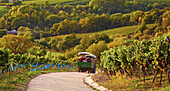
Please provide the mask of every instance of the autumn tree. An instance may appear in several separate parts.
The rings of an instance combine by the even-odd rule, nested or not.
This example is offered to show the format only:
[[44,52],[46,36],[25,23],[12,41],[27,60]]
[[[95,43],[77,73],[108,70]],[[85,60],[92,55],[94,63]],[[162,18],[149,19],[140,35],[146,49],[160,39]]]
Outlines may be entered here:
[[8,30],[6,29],[0,29],[0,37],[4,36],[5,35],[6,35]]
[[6,28],[5,27],[5,20],[2,16],[2,18],[0,18],[0,29]]
[[59,34],[63,34],[76,33],[79,31],[79,25],[77,21],[71,20],[71,21],[67,19],[65,19],[65,20],[57,24],[54,24],[52,28],[51,27],[51,31],[55,31]]
[[13,27],[13,29],[17,29],[21,26],[27,26],[27,25],[26,21],[18,18],[14,18],[16,19],[13,19],[11,23],[11,27]]
[[58,40],[54,38],[51,38],[49,42],[50,47],[54,50],[58,49],[57,48]]
[[56,15],[50,15],[46,17],[45,20],[45,24],[49,25],[47,26],[51,26],[55,23],[58,23],[64,20],[64,18]]
[[107,43],[106,45],[105,41],[101,41],[97,43],[93,43],[90,47],[89,45],[88,49],[86,49],[86,51],[93,54],[97,56],[98,62],[100,62],[99,59],[100,61],[100,56],[101,54],[99,53],[104,52],[102,51],[109,49],[107,47]]
[[108,29],[111,23],[111,21],[108,16],[107,16],[103,14],[104,15],[89,17],[91,18],[86,17],[85,19],[81,19],[79,22],[79,23],[81,26],[81,32],[94,32],[103,30]]
[[80,38],[77,38],[75,34],[71,34],[73,35],[67,36],[61,41],[60,42],[59,40],[58,47],[61,51],[66,51],[64,50],[69,49],[76,46],[76,45],[80,44]]
[[23,54],[27,52],[27,50],[29,50],[34,44],[32,40],[32,37],[28,37],[30,36],[26,34],[22,35],[15,35],[7,34],[9,35],[4,35],[1,40],[1,41],[3,45],[3,47],[8,48],[12,51],[10,52],[17,54],[18,53]]
[[42,49],[49,48],[49,45],[46,39],[45,38],[41,38],[43,39],[40,39],[39,44],[40,42],[40,46]]

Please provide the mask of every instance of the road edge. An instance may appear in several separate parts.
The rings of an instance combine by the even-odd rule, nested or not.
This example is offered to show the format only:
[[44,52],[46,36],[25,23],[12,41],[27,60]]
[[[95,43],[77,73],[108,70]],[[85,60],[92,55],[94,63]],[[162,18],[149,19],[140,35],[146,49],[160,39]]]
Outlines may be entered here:
[[83,79],[85,84],[86,84],[95,89],[101,91],[111,91],[113,90],[109,90],[109,89],[102,86],[93,81],[91,77],[93,76],[91,75],[92,76],[88,76]]

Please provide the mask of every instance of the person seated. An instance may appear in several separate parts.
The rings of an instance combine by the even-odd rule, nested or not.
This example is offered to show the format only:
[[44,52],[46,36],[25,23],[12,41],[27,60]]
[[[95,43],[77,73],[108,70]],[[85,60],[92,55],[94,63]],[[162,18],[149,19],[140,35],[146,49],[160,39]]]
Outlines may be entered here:
[[79,59],[79,61],[82,61],[86,59],[85,57],[81,56]]
[[89,56],[87,59],[87,62],[91,62],[91,60]]

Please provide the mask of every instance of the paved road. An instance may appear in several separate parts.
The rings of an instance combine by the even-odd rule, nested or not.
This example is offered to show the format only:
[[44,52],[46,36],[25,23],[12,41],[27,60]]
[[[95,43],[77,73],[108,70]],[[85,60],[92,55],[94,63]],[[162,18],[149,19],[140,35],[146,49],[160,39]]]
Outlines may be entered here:
[[89,74],[85,73],[71,72],[55,72],[57,73],[53,73],[43,74],[39,76],[38,76],[31,80],[28,86],[28,87],[27,91],[93,91],[93,89],[89,87],[85,84],[83,82],[83,78],[87,76]]

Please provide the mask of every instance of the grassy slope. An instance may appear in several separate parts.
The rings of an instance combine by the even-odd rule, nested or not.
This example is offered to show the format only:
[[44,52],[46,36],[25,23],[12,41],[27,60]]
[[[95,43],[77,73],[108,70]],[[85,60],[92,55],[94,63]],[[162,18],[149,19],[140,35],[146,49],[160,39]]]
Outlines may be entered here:
[[[29,0],[31,1],[27,0],[29,1],[23,1],[23,4],[29,4],[33,3],[40,4],[44,4],[45,1],[48,1],[46,0]],[[75,0],[48,0],[51,5],[52,4],[61,3],[66,2],[73,1]]]
[[[76,2],[76,0],[26,0],[28,1],[23,1],[22,4],[34,4],[32,3],[40,4],[44,4],[45,1],[49,1],[50,4],[52,4],[65,3]],[[85,2],[90,1],[88,0],[77,0],[77,2],[82,2],[80,1]],[[11,4],[10,5],[13,3],[0,3],[1,6],[3,6],[7,4]]]
[[[98,32],[90,33],[85,33],[77,34],[76,33],[77,37],[82,37],[80,38],[91,35],[92,34],[99,34],[104,33],[108,35],[108,36],[118,34],[124,34],[133,33],[137,30],[140,25],[137,25],[133,26],[129,26],[117,28],[106,30]],[[61,35],[53,37],[60,40],[62,39],[66,36],[71,35],[69,34],[65,35]],[[149,24],[146,26],[151,27],[149,26],[154,26],[157,24]]]
[[[118,90],[129,91],[153,91],[151,90],[156,91],[168,91],[170,90],[170,86],[168,82],[167,75],[163,74],[163,77],[162,86],[159,86],[160,75],[157,76],[157,81],[156,79],[155,83],[152,83],[152,78],[154,77],[153,75],[149,76],[146,76],[145,80],[145,84],[143,81],[143,77],[140,79],[136,77],[134,77],[131,79],[128,77],[124,75],[125,76],[121,75],[117,75],[117,77],[113,76],[111,78],[109,77],[104,73],[99,72],[99,73],[94,75],[92,78],[94,81],[101,85],[105,86],[105,87],[110,89],[114,91],[120,91]],[[124,77],[126,79],[121,79]],[[119,73],[118,73],[116,74],[121,74]]]
[[53,52],[51,52],[51,55],[56,55],[54,56],[61,55],[65,55],[63,53]]
[[4,16],[2,15],[5,14],[10,10],[10,9],[3,7],[5,6],[0,6],[0,17]]

